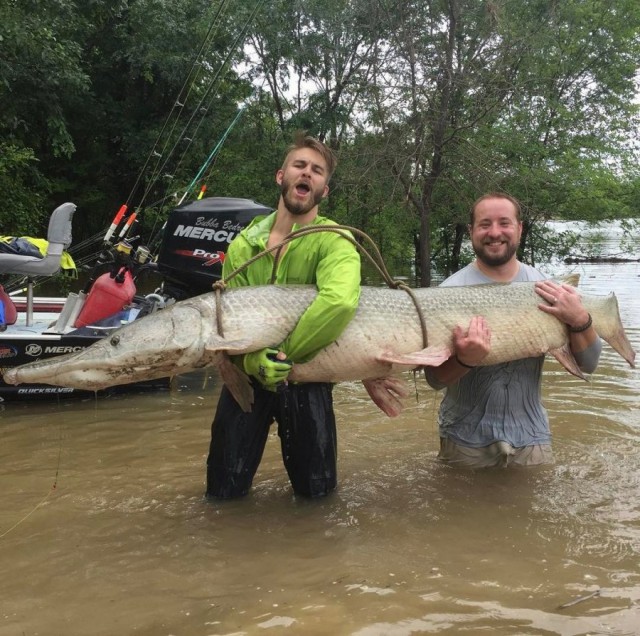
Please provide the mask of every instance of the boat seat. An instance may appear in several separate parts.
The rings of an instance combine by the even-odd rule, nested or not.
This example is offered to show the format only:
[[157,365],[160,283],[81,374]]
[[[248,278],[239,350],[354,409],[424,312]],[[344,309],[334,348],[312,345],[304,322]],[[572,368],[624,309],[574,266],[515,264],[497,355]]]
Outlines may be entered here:
[[60,270],[63,251],[70,246],[72,239],[72,219],[76,208],[75,204],[68,202],[57,207],[52,213],[49,221],[47,237],[48,245],[47,254],[40,258],[35,256],[5,253],[0,253],[0,273],[22,274],[27,276],[27,326],[31,326],[33,322],[33,277],[43,275],[52,275]]

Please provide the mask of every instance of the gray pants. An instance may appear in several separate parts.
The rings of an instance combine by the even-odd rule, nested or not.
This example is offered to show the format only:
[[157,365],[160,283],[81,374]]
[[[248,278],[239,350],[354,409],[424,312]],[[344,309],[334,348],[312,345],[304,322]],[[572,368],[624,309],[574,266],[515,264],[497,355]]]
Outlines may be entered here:
[[553,455],[551,446],[547,444],[526,446],[518,448],[512,447],[508,442],[500,441],[481,448],[467,447],[457,444],[448,438],[441,438],[438,459],[451,465],[469,468],[505,467],[512,465],[523,466],[530,466],[553,463]]

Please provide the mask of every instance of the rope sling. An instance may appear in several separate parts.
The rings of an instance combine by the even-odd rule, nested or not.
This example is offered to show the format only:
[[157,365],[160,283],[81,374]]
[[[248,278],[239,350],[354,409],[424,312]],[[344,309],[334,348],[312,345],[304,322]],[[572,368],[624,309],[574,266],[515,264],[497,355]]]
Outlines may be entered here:
[[[394,280],[389,274],[381,254],[375,242],[364,232],[356,228],[344,225],[325,225],[321,226],[304,227],[289,233],[280,243],[262,251],[246,261],[224,279],[215,282],[212,287],[216,295],[216,319],[218,333],[224,338],[221,303],[221,294],[226,288],[227,282],[249,267],[253,263],[270,253],[275,252],[273,267],[269,284],[275,283],[279,261],[285,246],[292,241],[303,236],[319,232],[333,232],[339,234],[354,245],[370,262],[391,289],[400,289],[409,294],[416,309],[420,323],[424,348],[428,347],[428,339],[425,319],[421,308],[413,290],[405,282]],[[368,243],[373,255],[361,244],[351,235],[358,235]]]

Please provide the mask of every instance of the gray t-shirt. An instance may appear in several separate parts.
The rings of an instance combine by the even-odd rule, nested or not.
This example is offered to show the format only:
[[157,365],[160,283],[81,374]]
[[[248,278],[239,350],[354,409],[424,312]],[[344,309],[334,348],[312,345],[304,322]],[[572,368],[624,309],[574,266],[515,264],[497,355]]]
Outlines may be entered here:
[[[461,445],[475,448],[487,446],[498,441],[506,441],[515,448],[538,444],[549,444],[551,440],[548,416],[541,399],[541,376],[545,355],[494,365],[475,368],[464,375],[455,383],[447,387],[439,410],[439,434]],[[487,277],[472,263],[446,279],[440,286],[460,286],[496,283]],[[599,339],[576,360],[582,366],[595,368],[600,354],[601,343]],[[547,277],[531,266],[521,263],[519,271],[513,282],[541,281]],[[428,366],[425,371],[427,382],[435,389],[445,388],[433,376],[432,372]]]

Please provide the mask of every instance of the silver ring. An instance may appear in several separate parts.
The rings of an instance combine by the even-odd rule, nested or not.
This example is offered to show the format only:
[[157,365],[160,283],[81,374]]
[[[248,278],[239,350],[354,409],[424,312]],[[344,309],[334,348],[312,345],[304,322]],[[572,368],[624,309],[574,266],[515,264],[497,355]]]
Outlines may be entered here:
[[550,303],[553,305],[555,305],[557,301],[557,298],[556,297],[552,297]]

